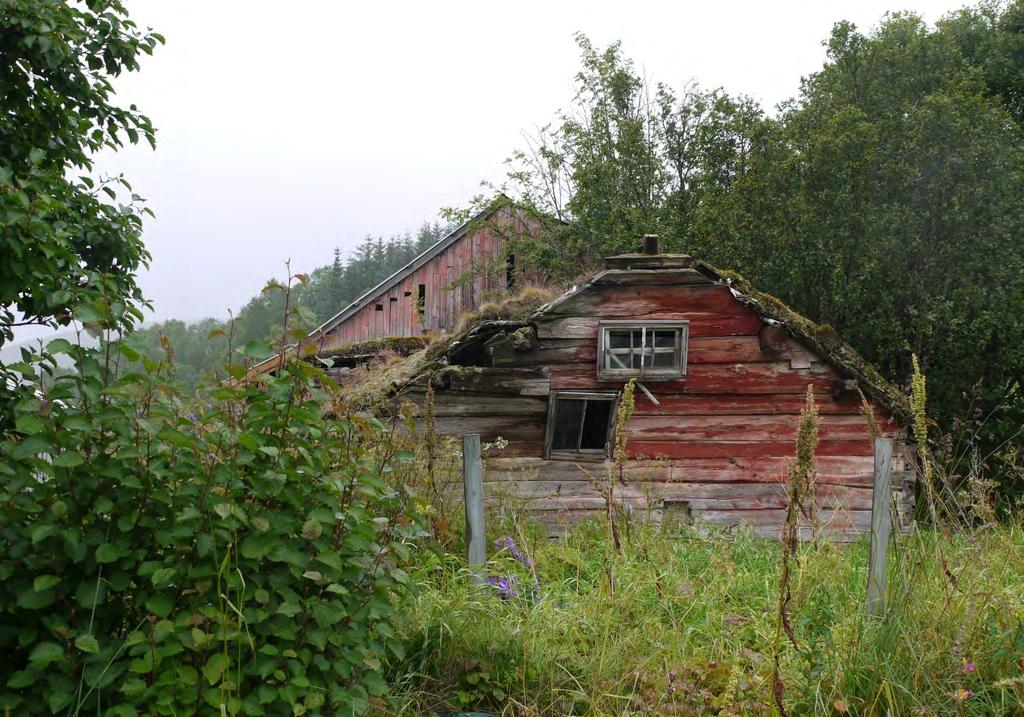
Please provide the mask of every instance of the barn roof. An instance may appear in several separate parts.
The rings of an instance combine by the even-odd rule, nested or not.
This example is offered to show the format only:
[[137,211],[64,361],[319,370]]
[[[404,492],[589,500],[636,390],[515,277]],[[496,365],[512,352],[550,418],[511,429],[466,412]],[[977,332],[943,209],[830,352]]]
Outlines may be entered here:
[[866,361],[829,326],[817,324],[790,308],[780,300],[755,288],[738,274],[718,269],[707,262],[695,261],[684,255],[637,255],[612,256],[608,262],[609,268],[540,307],[525,318],[492,316],[485,320],[470,323],[467,328],[438,346],[431,347],[422,353],[429,360],[414,362],[416,368],[397,382],[403,384],[444,365],[478,365],[488,347],[522,329],[563,317],[566,306],[575,300],[582,300],[592,287],[622,284],[658,285],[714,283],[727,286],[737,301],[753,310],[765,323],[783,328],[794,338],[849,380],[855,381],[857,387],[900,420],[910,420],[911,411],[905,395]]

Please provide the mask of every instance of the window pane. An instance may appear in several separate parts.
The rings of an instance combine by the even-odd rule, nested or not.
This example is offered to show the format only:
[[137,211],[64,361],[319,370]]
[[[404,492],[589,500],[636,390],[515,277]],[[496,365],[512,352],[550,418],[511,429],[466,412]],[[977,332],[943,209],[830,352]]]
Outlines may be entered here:
[[608,348],[629,348],[631,344],[630,342],[631,334],[630,330],[609,330],[607,334],[608,344]]
[[613,369],[625,369],[630,367],[630,349],[606,350],[606,368]]
[[608,440],[609,422],[613,402],[609,400],[589,399],[587,407],[580,444],[580,449],[605,449]]
[[674,347],[676,344],[677,331],[673,330],[659,330],[655,332],[655,347]]
[[655,368],[671,368],[678,367],[677,353],[674,351],[663,351],[655,354],[652,366]]
[[552,450],[576,450],[581,420],[582,420],[585,400],[558,398],[556,404],[552,442],[551,446]]

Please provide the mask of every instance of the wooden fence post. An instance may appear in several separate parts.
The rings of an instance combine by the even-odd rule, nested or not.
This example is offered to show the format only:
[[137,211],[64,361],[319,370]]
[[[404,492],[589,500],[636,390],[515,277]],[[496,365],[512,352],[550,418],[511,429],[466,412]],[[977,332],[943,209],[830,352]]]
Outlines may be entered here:
[[891,480],[893,457],[893,441],[888,438],[877,438],[874,442],[874,475],[871,520],[870,551],[866,606],[868,615],[879,615],[883,611],[885,602],[887,574],[887,553],[892,521],[891,504],[892,499]]
[[466,529],[465,536],[467,548],[467,562],[477,581],[482,583],[485,579],[486,549],[484,523],[481,446],[479,434],[465,434],[463,438],[464,499],[466,520]]

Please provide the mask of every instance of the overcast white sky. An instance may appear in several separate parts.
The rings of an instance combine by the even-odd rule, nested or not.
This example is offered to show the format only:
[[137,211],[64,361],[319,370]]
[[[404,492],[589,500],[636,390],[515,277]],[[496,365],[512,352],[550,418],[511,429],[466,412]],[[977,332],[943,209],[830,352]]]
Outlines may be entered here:
[[862,28],[874,25],[886,10],[913,9],[931,22],[964,3],[940,0],[689,2],[394,2],[127,0],[135,20],[166,35],[167,44],[143,62],[141,71],[117,83],[122,103],[136,102],[158,127],[158,150],[131,149],[104,163],[106,170],[123,171],[157,214],[144,234],[154,262],[142,279],[145,294],[156,303],[156,319],[224,316],[258,291],[269,276],[281,274],[287,257],[299,271],[329,262],[334,246],[350,249],[368,233],[387,235],[408,230],[436,217],[441,206],[463,206],[479,189],[481,179],[501,180],[504,159],[522,143],[521,132],[546,121],[570,101],[578,57],[572,35],[581,30],[601,46],[617,38],[649,78],[681,87],[688,79],[757,97],[768,107],[795,94],[801,76],[818,69],[824,58],[823,42],[835,21],[848,18]]

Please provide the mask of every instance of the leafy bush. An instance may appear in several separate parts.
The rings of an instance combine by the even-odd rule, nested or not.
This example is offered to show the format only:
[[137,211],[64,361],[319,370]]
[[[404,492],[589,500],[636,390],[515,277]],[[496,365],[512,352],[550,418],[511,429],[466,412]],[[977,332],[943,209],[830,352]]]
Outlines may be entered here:
[[[142,358],[143,370],[114,378],[116,362],[141,360],[129,347],[113,344],[102,354],[55,340],[48,350],[72,356],[77,371],[52,381],[54,355],[29,356],[11,368],[23,374],[16,410],[16,431],[0,441],[0,504],[4,517],[0,535],[0,708],[16,713],[177,714],[221,710],[222,714],[360,713],[385,689],[379,670],[387,652],[402,654],[393,638],[394,597],[410,587],[404,567],[420,530],[413,497],[398,481],[404,463],[378,422],[361,418],[326,419],[315,369],[299,361],[277,377],[202,387],[195,400],[185,400],[163,378],[164,364]],[[245,375],[241,365],[231,369],[237,379]]]

